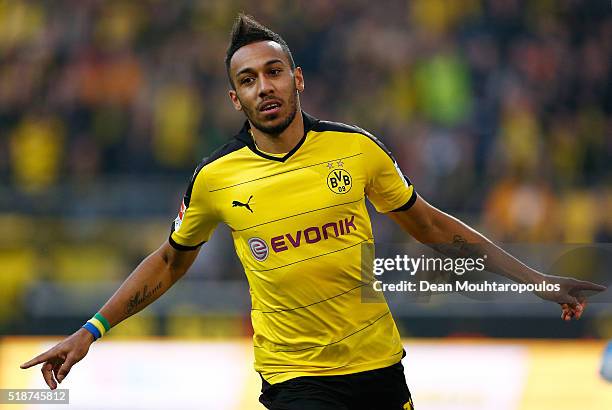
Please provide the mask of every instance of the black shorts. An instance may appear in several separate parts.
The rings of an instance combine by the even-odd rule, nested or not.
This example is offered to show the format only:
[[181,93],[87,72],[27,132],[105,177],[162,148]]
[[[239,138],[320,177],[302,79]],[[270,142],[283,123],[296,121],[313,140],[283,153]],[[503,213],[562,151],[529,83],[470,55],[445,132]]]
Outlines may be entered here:
[[381,369],[338,376],[310,376],[298,377],[287,381],[272,385],[262,379],[262,393],[258,400],[270,410],[413,410],[413,406],[410,392],[407,386],[402,363],[397,364]]

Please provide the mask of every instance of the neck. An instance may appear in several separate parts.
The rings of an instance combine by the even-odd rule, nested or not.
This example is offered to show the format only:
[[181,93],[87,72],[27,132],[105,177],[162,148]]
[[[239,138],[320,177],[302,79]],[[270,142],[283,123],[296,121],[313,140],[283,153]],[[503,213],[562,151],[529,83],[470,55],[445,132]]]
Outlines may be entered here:
[[272,135],[262,132],[251,125],[250,129],[254,139],[255,143],[259,149],[265,152],[276,154],[286,153],[295,147],[302,138],[304,133],[304,123],[301,111],[298,106],[298,110],[293,120],[285,130],[279,134]]

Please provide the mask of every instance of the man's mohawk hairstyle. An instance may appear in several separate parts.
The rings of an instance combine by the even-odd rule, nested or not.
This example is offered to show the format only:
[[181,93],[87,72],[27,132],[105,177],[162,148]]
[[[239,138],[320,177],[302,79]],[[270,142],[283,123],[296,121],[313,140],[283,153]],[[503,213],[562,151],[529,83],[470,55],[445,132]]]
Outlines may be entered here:
[[231,59],[235,52],[242,47],[250,44],[262,41],[273,41],[279,44],[287,55],[292,71],[296,66],[288,46],[281,36],[258,22],[251,16],[240,13],[237,17],[233,25],[231,33],[231,39],[226,54],[225,63],[228,76],[233,87],[233,84],[230,73],[230,65]]

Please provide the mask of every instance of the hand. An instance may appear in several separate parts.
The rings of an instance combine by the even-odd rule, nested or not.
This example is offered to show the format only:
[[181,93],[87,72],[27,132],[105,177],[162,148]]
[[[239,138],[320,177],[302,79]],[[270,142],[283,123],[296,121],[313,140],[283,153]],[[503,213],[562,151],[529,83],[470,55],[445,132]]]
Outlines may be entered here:
[[61,383],[63,379],[67,376],[72,366],[85,357],[88,352],[90,346],[94,340],[93,335],[86,330],[82,328],[52,348],[20,366],[21,369],[26,369],[41,363],[44,363],[41,369],[46,384],[53,390],[57,388],[57,382]]
[[561,318],[566,321],[570,321],[572,318],[579,319],[584,311],[587,303],[585,293],[588,292],[593,294],[608,289],[604,286],[586,281],[549,275],[543,275],[542,279],[549,283],[560,285],[560,290],[556,291],[534,292],[541,298],[559,303],[562,308]]

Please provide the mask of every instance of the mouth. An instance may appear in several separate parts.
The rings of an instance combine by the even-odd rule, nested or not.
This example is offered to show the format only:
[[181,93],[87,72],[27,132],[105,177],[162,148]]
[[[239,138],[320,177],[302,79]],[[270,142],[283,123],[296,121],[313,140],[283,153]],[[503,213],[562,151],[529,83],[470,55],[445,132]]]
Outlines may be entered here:
[[281,106],[282,105],[280,101],[276,100],[268,100],[259,105],[259,110],[260,112],[266,115],[270,115],[277,114],[280,112]]

